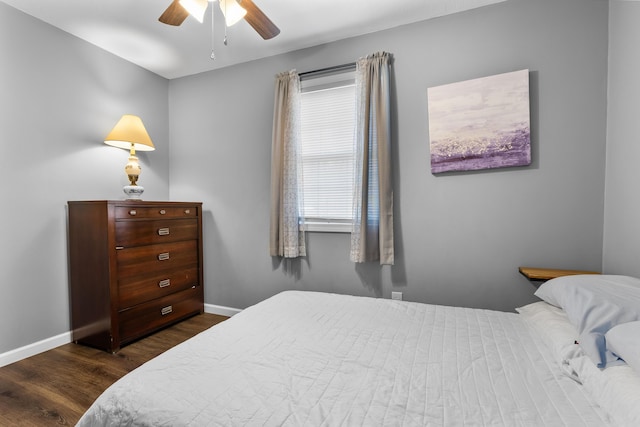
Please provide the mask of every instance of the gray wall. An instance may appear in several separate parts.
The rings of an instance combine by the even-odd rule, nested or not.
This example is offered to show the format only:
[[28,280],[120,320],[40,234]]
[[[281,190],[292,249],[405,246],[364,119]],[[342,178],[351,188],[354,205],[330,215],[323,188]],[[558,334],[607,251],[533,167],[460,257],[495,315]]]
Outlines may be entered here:
[[640,41],[640,2],[613,0],[610,6],[609,31],[609,80],[607,142],[607,162],[604,234],[604,271],[608,273],[625,274],[640,277],[640,190],[640,169],[637,162],[640,157],[640,137],[638,131],[640,88],[640,56],[637,51]]
[[[513,0],[496,5],[274,57],[169,82],[172,200],[203,200],[205,209],[206,303],[242,308],[287,288],[387,297],[393,289],[404,292],[405,299],[422,302],[509,310],[534,300],[532,286],[516,272],[519,265],[600,270],[602,266],[607,75],[608,2],[604,0]],[[395,130],[394,135],[396,266],[381,268],[375,265],[356,266],[348,260],[349,238],[345,234],[308,233],[308,259],[283,263],[268,257],[270,152],[274,74],[294,68],[304,71],[345,63],[380,49],[394,53]],[[427,87],[526,68],[530,70],[533,163],[530,167],[434,176],[429,171]]]
[[0,252],[0,353],[69,332],[69,317],[67,263],[66,204],[68,200],[123,198],[122,187],[127,180],[123,169],[129,155],[126,151],[104,145],[102,141],[123,113],[133,113],[142,117],[156,147],[155,152],[139,154],[143,169],[140,183],[147,188],[148,198],[167,199],[169,194],[168,105],[168,81],[18,11],[0,2],[0,151],[0,188],[2,237]]

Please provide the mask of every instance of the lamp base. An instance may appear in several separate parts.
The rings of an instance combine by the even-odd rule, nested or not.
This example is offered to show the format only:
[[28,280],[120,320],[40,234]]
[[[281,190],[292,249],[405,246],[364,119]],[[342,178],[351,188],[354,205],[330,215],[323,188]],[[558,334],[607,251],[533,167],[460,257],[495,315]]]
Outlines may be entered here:
[[123,187],[123,189],[124,193],[128,196],[126,198],[129,200],[141,200],[142,193],[144,192],[144,187],[136,185],[127,185]]

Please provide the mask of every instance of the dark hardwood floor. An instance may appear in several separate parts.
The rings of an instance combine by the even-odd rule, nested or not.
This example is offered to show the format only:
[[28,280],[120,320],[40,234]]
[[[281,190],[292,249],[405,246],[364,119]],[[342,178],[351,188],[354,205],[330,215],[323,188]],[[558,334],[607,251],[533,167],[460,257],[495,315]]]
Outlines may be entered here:
[[73,426],[98,396],[115,381],[140,365],[194,335],[228,318],[212,314],[204,314],[195,316],[124,347],[116,355],[81,345],[70,343],[40,354],[0,368],[0,426]]

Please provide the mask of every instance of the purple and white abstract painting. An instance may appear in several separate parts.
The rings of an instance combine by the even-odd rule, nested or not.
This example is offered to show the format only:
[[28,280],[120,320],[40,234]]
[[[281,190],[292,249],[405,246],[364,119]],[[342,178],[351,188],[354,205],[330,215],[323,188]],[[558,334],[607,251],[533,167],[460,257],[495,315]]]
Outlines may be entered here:
[[428,89],[428,106],[431,170],[434,174],[451,171],[464,171],[529,165],[531,160],[529,93],[529,70],[522,70],[513,72],[434,87]]

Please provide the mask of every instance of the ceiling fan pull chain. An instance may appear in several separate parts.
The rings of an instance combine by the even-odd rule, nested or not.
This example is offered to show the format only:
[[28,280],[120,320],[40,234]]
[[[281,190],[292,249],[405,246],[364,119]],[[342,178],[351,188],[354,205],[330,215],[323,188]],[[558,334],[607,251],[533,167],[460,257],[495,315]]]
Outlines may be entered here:
[[213,4],[211,6],[211,53],[210,57],[211,61],[216,59],[214,49],[215,49],[214,38],[214,18],[215,8]]
[[226,21],[227,12],[226,7],[227,4],[225,0],[224,5],[224,7],[225,9],[223,14],[225,18],[224,20],[225,24],[224,39],[225,40],[223,42],[226,47],[228,44],[227,33],[227,29],[228,27]]

